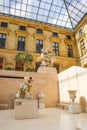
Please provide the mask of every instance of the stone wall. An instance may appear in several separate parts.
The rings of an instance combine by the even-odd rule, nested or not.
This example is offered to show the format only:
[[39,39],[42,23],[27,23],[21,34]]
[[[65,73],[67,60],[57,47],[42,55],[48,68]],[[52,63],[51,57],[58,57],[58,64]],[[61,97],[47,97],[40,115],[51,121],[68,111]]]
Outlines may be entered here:
[[[29,74],[33,79],[31,91],[31,95],[36,99],[38,99],[38,95],[41,91],[42,90],[44,91],[45,95],[45,99],[46,107],[53,107],[57,106],[57,104],[59,100],[58,84],[57,73],[43,73],[33,72],[29,72]],[[17,71],[7,70],[0,70],[0,103],[7,103],[9,108],[13,108],[14,106],[14,99],[15,95],[17,92],[20,85],[23,80],[23,79],[26,74],[26,72]]]

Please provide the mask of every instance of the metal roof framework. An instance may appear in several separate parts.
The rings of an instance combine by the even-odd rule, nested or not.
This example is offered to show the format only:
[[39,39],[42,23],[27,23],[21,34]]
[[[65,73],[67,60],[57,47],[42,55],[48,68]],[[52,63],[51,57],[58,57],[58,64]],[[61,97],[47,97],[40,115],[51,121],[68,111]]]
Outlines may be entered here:
[[6,15],[14,17],[18,17],[23,19],[27,19],[46,24],[54,26],[62,27],[63,28],[74,30],[75,28],[84,16],[87,15],[87,0],[0,0],[0,15]]

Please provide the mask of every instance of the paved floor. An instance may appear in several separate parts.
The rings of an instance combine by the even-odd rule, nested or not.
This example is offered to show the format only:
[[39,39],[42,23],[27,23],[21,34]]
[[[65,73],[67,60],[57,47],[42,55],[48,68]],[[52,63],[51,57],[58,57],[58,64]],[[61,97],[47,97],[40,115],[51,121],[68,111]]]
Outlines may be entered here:
[[15,120],[14,117],[14,110],[0,110],[0,130],[76,130],[76,128],[75,128],[77,123],[83,119],[83,117],[86,117],[87,120],[87,113],[79,114],[71,114],[69,113],[65,110],[64,110],[57,108],[46,108],[44,109],[39,109],[39,117],[34,119],[29,119]]

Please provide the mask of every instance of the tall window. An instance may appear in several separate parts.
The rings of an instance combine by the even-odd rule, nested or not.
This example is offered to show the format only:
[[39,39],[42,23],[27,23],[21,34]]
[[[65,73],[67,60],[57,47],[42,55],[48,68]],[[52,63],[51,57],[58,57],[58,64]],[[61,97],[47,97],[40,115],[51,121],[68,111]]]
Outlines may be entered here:
[[0,48],[4,49],[5,47],[6,38],[6,34],[0,34]]
[[17,50],[24,51],[25,49],[25,42],[26,38],[21,36],[19,36],[18,39],[18,43]]
[[41,49],[43,48],[43,40],[37,39],[36,42],[36,51],[37,53],[41,53]]
[[54,42],[53,45],[53,51],[57,57],[59,54],[59,44],[56,42]]
[[84,40],[81,40],[80,43],[81,55],[83,56],[85,52],[85,47]]
[[73,57],[73,50],[72,45],[68,45],[68,57]]

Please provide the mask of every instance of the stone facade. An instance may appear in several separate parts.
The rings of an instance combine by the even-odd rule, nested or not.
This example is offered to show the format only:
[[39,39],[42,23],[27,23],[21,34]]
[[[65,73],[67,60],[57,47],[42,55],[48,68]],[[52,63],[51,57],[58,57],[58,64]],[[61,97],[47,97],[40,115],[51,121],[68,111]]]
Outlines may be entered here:
[[79,52],[79,60],[81,64],[82,67],[86,67],[87,69],[87,16],[85,17],[84,18],[78,26],[74,31],[76,40],[77,48]]
[[[77,60],[78,55],[77,46],[75,41],[74,32],[70,30],[68,30],[61,28],[56,27],[43,24],[29,21],[28,20],[24,20],[16,18],[14,18],[6,16],[0,16],[0,25],[2,21],[8,23],[8,28],[0,27],[0,34],[6,34],[6,40],[5,47],[4,49],[0,48],[0,58],[3,58],[3,65],[2,69],[4,69],[10,67],[14,69],[15,69],[16,64],[14,60],[15,55],[18,53],[17,47],[18,41],[18,37],[21,36],[25,37],[26,39],[25,47],[25,51],[33,55],[34,59],[33,63],[30,65],[28,64],[24,66],[24,70],[26,70],[27,67],[30,67],[35,68],[35,64],[39,55],[41,54],[37,53],[36,52],[36,40],[38,39],[43,40],[43,46],[49,48],[49,49],[52,53],[53,49],[52,43],[56,41],[59,45],[59,54],[60,55],[56,56],[56,64],[60,65],[59,66],[59,71],[57,72],[60,72],[74,65],[80,65],[78,59]],[[72,45],[73,53],[73,57],[68,57],[67,45]],[[37,34],[36,30],[39,28],[43,30],[43,34]],[[26,27],[26,31],[21,31],[19,28],[19,26],[24,26]],[[52,32],[54,32],[58,33],[58,37],[54,37],[52,36]],[[70,40],[66,39],[66,35],[68,35],[72,38]]]

